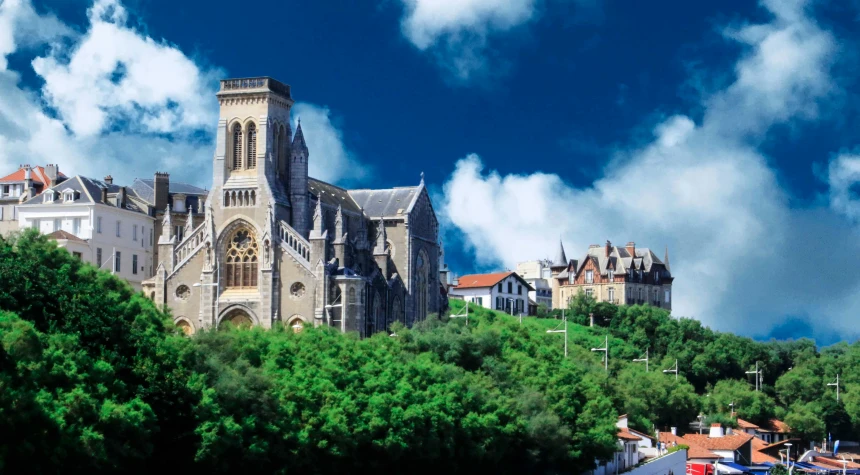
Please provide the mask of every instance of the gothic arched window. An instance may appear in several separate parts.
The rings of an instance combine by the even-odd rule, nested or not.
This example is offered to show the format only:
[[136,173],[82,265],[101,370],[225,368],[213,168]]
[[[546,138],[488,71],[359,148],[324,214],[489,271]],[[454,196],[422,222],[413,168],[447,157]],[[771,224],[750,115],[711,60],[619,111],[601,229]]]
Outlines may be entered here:
[[246,163],[248,169],[253,169],[256,165],[257,141],[257,133],[255,125],[252,122],[248,127],[248,137],[247,158]]
[[233,140],[232,161],[232,170],[241,170],[242,148],[242,130],[240,124],[236,123],[233,127],[232,140]]
[[246,228],[241,228],[235,231],[226,245],[226,251],[225,255],[226,269],[225,283],[227,288],[257,288],[258,258],[259,254],[256,240],[253,232]]

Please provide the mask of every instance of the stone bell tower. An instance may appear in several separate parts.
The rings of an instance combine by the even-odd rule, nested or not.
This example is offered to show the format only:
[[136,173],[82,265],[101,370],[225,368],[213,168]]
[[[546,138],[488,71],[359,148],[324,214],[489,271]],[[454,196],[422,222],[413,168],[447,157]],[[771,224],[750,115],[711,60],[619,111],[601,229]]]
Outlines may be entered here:
[[220,106],[220,111],[213,170],[213,191],[220,189],[231,193],[221,193],[220,198],[224,207],[254,207],[272,200],[277,218],[287,220],[290,214],[289,187],[289,164],[291,156],[291,142],[290,111],[293,104],[289,86],[267,77],[222,80],[220,90],[217,94]]

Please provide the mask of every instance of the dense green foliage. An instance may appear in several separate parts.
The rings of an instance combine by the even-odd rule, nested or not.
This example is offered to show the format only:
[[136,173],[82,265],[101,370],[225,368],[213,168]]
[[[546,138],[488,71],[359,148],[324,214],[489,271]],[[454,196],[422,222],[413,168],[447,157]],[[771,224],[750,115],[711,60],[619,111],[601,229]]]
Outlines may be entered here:
[[[609,458],[616,445],[616,415],[627,412],[631,425],[643,431],[687,424],[702,412],[711,420],[730,419],[728,404],[734,402],[738,415],[754,422],[782,416],[801,436],[820,439],[825,429],[839,435],[860,429],[860,344],[840,344],[819,351],[812,341],[763,342],[711,331],[692,319],[673,319],[664,311],[646,306],[618,307],[577,298],[567,311],[569,356],[564,358],[564,334],[546,332],[563,324],[553,311],[544,318],[519,320],[493,311],[472,308],[469,319],[431,319],[411,329],[396,327],[394,337],[382,334],[363,340],[328,329],[307,329],[298,335],[282,328],[209,331],[188,339],[172,326],[170,317],[122,282],[79,261],[44,238],[29,231],[18,238],[0,239],[0,450],[0,472],[141,472],[190,470],[212,472],[359,472],[369,470],[435,472],[583,472],[596,460]],[[746,374],[758,361],[765,374],[763,392],[756,392]],[[827,384],[838,371],[843,385],[839,404]],[[608,373],[600,354],[589,350],[609,342]],[[632,359],[641,357],[649,349],[650,371]],[[679,377],[661,373],[678,359]],[[589,312],[597,315],[595,328],[586,327]],[[464,303],[452,300],[452,310],[460,311]]]

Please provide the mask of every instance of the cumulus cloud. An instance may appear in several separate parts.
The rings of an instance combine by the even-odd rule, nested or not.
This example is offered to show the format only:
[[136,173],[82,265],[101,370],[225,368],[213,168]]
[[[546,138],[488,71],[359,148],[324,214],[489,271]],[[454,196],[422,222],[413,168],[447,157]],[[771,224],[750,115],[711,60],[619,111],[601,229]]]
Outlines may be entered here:
[[[505,32],[534,20],[538,15],[539,8],[544,0],[401,0],[404,8],[404,15],[401,21],[401,28],[404,35],[414,46],[435,56],[438,63],[446,70],[456,82],[465,83],[487,72],[489,41],[493,34]],[[576,3],[592,9],[594,0],[575,0]],[[493,67],[497,69],[505,68],[505,63],[500,60],[494,62]]]
[[[835,39],[807,15],[804,2],[767,0],[762,4],[773,17],[767,24],[747,24],[726,30],[727,37],[747,46],[735,66],[736,79],[732,84],[703,98],[704,114],[699,122],[682,115],[666,118],[655,125],[653,142],[623,150],[609,162],[602,177],[584,189],[571,186],[554,174],[505,175],[485,170],[481,159],[473,154],[461,160],[444,187],[443,214],[453,232],[460,232],[482,266],[513,266],[517,261],[549,257],[562,235],[570,258],[581,258],[588,246],[612,238],[622,244],[630,239],[662,256],[663,246],[669,246],[675,276],[673,314],[696,317],[713,327],[751,334],[766,334],[786,316],[804,319],[814,316],[818,327],[858,333],[845,306],[837,305],[856,293],[860,280],[834,274],[823,262],[831,261],[836,251],[848,269],[860,263],[854,228],[827,208],[793,209],[774,172],[758,147],[770,127],[792,121],[814,119],[835,86],[828,74],[834,58]],[[855,180],[860,176],[856,162],[845,160],[831,166],[831,174]]]
[[[58,163],[64,173],[100,177],[111,173],[119,182],[128,183],[135,177],[148,177],[156,170],[170,172],[175,179],[210,187],[214,133],[218,118],[218,104],[214,97],[218,79],[226,74],[219,69],[205,67],[166,41],[153,38],[130,26],[129,13],[117,0],[96,0],[87,11],[89,26],[77,34],[53,15],[37,13],[29,0],[0,0],[0,107],[0,170],[12,170],[22,163],[38,164]],[[296,111],[303,116],[305,133],[312,154],[311,173],[319,178],[335,182],[356,180],[356,162],[343,143],[341,132],[331,123],[329,109],[307,104],[297,104]],[[19,72],[8,69],[7,56],[13,54],[29,59],[35,72],[44,81],[40,90],[33,90],[22,84]]]
[[[345,146],[341,130],[332,123],[331,112],[327,107],[306,103],[296,103],[291,110],[296,122],[300,119],[302,124],[303,134],[309,150],[309,175],[324,181],[346,185],[360,182],[367,177],[367,166],[359,164],[353,153]],[[293,131],[298,124],[293,122]]]
[[[200,67],[178,49],[139,32],[126,24],[128,14],[120,3],[110,0],[97,0],[88,11],[89,27],[80,35],[50,14],[38,14],[28,0],[8,0],[0,4],[0,53],[3,57],[0,72],[0,143],[0,168],[10,170],[22,163],[58,163],[64,173],[99,177],[110,173],[121,182],[129,183],[135,176],[148,176],[157,169],[173,172],[177,178],[203,184],[199,170],[208,168],[212,156],[211,131],[217,122],[217,104],[212,98],[216,84],[211,80],[218,72]],[[30,58],[34,71],[44,82],[41,91],[34,91],[22,84],[20,73],[9,69],[6,59],[10,54]],[[32,52],[44,52],[47,47],[48,53],[40,57],[26,56]]]

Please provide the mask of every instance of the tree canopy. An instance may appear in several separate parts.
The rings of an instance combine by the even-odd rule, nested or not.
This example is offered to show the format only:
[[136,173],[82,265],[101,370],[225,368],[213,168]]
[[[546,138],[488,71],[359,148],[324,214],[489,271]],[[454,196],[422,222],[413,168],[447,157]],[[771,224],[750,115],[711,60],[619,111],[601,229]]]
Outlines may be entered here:
[[[326,328],[308,328],[297,334],[285,327],[202,331],[190,339],[172,325],[170,315],[120,280],[80,261],[33,231],[0,240],[0,406],[0,471],[34,473],[68,471],[148,473],[159,470],[305,472],[377,470],[462,473],[488,469],[502,473],[582,472],[611,457],[617,445],[617,415],[627,413],[631,426],[647,433],[673,426],[683,429],[701,413],[711,418],[730,417],[728,405],[733,402],[737,415],[756,423],[780,416],[801,436],[819,440],[826,430],[836,436],[860,429],[860,344],[842,344],[818,350],[813,341],[764,342],[713,331],[690,319],[676,319],[661,309],[644,306],[621,307],[575,298],[565,315],[570,317],[567,334],[546,332],[561,326],[557,311],[547,312],[547,318],[523,320],[472,306],[469,319],[430,318],[410,329],[394,327],[394,337],[384,333],[365,339]],[[757,362],[764,371],[763,391],[756,392],[748,372]],[[843,385],[839,403],[827,383],[838,374]],[[607,370],[600,354],[589,350],[609,343]],[[679,378],[661,373],[678,359]],[[634,360],[649,350],[649,367]],[[588,327],[588,313],[597,313],[596,327]],[[452,311],[461,311],[464,302],[451,300]],[[568,339],[568,358],[564,354],[564,337]]]

